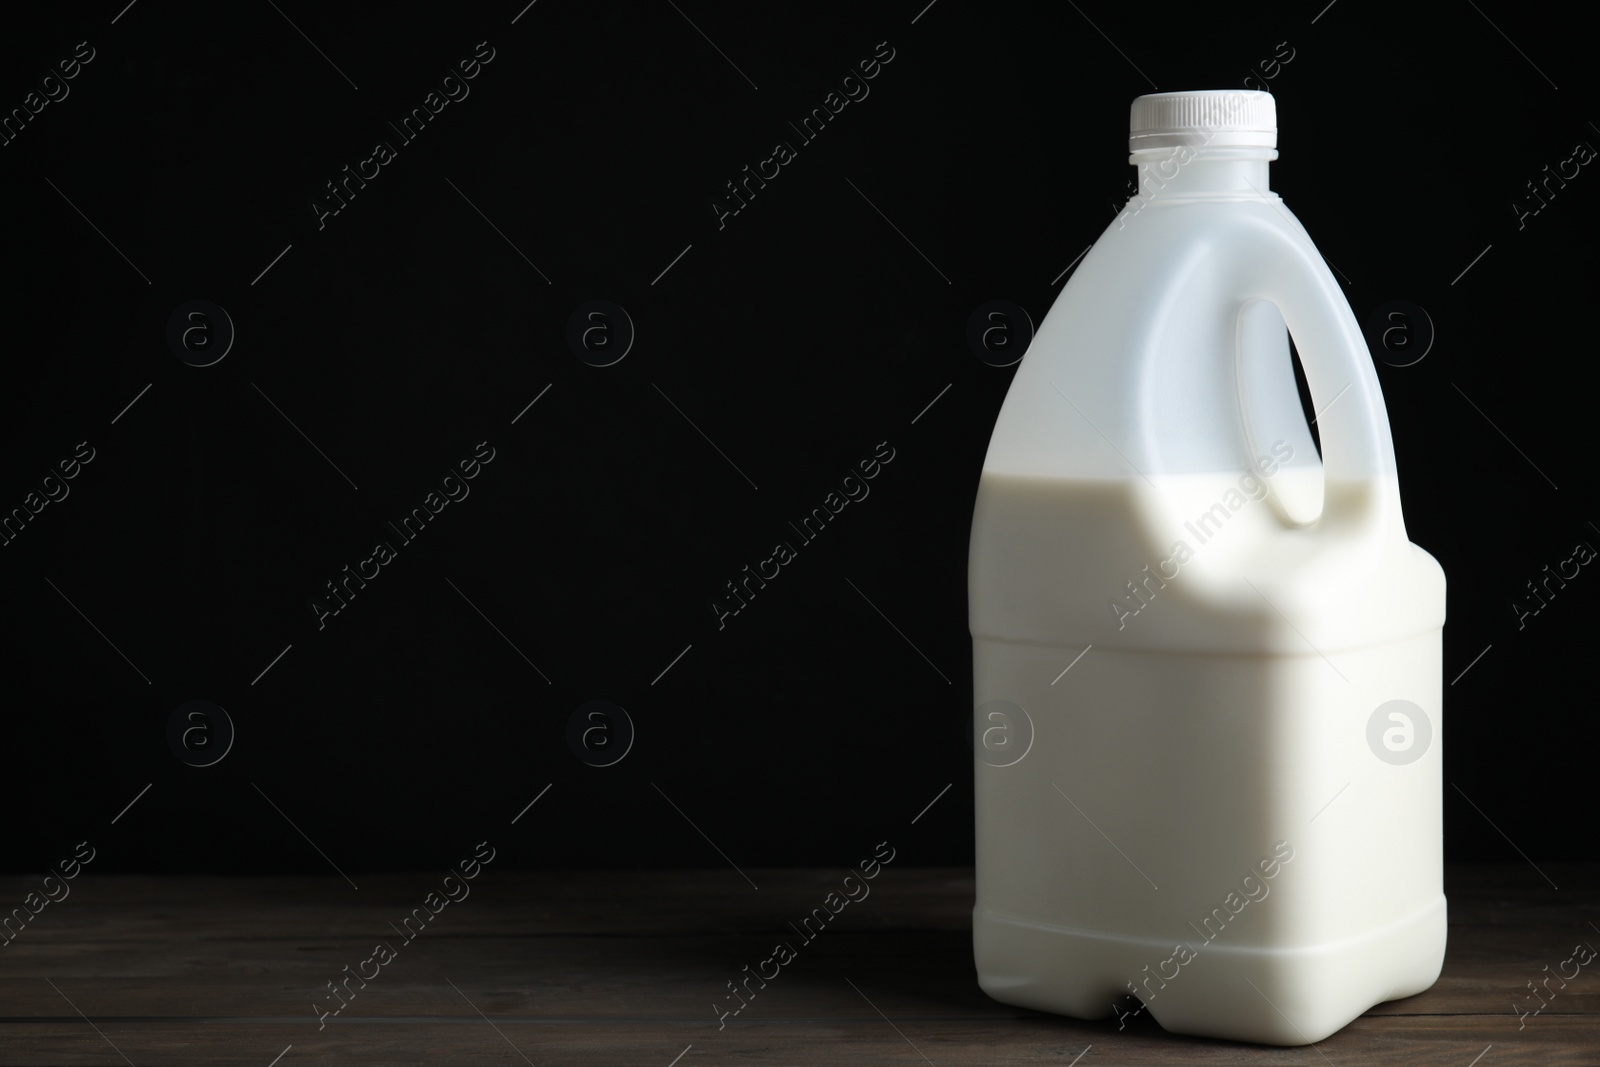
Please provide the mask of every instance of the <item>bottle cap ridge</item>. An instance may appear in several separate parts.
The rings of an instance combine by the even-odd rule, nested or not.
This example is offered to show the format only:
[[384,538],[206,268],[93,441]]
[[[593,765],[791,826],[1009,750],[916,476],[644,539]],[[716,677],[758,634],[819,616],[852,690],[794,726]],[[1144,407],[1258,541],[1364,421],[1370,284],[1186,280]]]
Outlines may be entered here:
[[1277,136],[1275,101],[1271,93],[1257,90],[1225,89],[1146,94],[1135,98],[1131,105],[1129,151],[1197,146],[1276,148]]

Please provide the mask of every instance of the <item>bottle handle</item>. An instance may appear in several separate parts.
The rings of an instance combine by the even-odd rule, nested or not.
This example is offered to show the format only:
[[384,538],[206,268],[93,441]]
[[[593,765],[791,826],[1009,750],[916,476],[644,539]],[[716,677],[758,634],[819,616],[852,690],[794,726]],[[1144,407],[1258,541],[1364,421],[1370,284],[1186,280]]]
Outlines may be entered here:
[[1295,344],[1309,387],[1321,442],[1324,494],[1322,515],[1315,525],[1319,528],[1359,527],[1374,533],[1386,529],[1403,531],[1393,446],[1384,400],[1366,341],[1335,278],[1304,232],[1272,225],[1267,248],[1250,241],[1235,276],[1241,282],[1234,295],[1240,312],[1259,299],[1276,306]]
[[1286,326],[1278,307],[1267,299],[1250,300],[1236,313],[1235,378],[1245,437],[1260,477],[1270,487],[1266,503],[1286,525],[1301,527],[1315,522],[1321,515],[1325,493],[1322,465],[1307,414],[1303,410]]

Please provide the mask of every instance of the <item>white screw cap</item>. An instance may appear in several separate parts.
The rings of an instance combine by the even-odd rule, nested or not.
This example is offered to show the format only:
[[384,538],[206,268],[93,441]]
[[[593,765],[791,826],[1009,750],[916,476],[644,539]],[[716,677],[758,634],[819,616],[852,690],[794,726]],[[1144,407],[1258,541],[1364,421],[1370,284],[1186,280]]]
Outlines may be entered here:
[[1276,148],[1277,132],[1275,101],[1271,93],[1257,90],[1232,89],[1228,90],[1202,90],[1141,95],[1131,103],[1129,151],[1197,146]]

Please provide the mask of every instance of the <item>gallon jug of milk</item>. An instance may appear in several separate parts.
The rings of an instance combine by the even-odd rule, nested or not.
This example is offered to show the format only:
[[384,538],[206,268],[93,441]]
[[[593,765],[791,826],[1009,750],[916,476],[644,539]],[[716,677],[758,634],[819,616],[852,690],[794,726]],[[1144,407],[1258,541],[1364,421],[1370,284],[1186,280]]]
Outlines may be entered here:
[[[975,962],[981,988],[1006,1003],[1089,1019],[1146,1012],[1170,1031],[1282,1045],[1317,1042],[1380,1002],[1420,993],[1439,976],[1446,940],[1441,831],[1441,647],[1446,585],[1440,565],[1406,537],[1386,409],[1366,344],[1342,292],[1304,229],[1269,186],[1268,162],[1277,157],[1275,100],[1266,92],[1202,91],[1142,95],[1132,103],[1130,149],[1141,187],[1079,265],[1019,364],[994,429],[979,483],[970,543],[969,594],[974,661],[976,853]],[[1308,383],[1319,439],[1313,441],[1294,380],[1291,335]]]

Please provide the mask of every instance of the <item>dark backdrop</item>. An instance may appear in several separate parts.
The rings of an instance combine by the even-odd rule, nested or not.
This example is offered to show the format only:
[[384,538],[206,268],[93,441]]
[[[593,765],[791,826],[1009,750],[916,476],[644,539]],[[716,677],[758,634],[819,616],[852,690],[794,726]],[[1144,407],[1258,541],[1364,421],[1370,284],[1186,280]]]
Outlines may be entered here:
[[[512,866],[847,863],[887,838],[916,863],[969,863],[972,851],[966,555],[971,506],[988,434],[1012,376],[968,347],[967,319],[985,300],[1011,300],[1038,322],[1127,193],[1126,108],[1143,91],[1264,84],[1277,94],[1282,133],[1272,181],[1335,266],[1362,321],[1393,299],[1425,309],[1435,335],[1424,360],[1380,367],[1412,535],[1448,572],[1446,836],[1452,860],[1594,858],[1592,637],[1600,583],[1585,570],[1520,629],[1510,601],[1584,539],[1596,544],[1592,245],[1600,182],[1585,166],[1537,210],[1525,186],[1599,140],[1590,26],[1575,13],[1512,5],[1219,5],[605,2],[405,3],[365,8],[108,0],[61,15],[7,13],[3,107],[54,94],[0,149],[7,268],[0,507],[62,491],[0,549],[6,627],[5,868],[38,871],[90,840],[100,871],[348,872],[435,867],[489,839]],[[882,441],[894,456],[857,501],[721,629],[711,602]],[[319,620],[313,602],[414,507],[485,440],[493,460],[341,610]],[[893,57],[812,144],[789,129],[863,59]],[[462,61],[493,55],[409,144],[390,128]],[[784,139],[798,156],[721,225],[712,201]],[[575,752],[568,721],[591,699],[624,707],[634,734],[622,762],[593,768],[577,751],[618,751],[628,731],[616,714]],[[631,344],[620,363],[594,367],[568,342],[569,319],[588,300],[609,301],[588,346]],[[220,763],[188,766],[227,741],[215,712],[173,749],[168,720],[191,699],[222,707],[236,734]],[[380,139],[396,152],[335,214],[325,184],[362,165]],[[94,55],[68,83],[39,81],[83,41]],[[169,341],[168,319],[189,300],[206,300],[187,340]],[[64,458],[75,478],[41,485]]]

